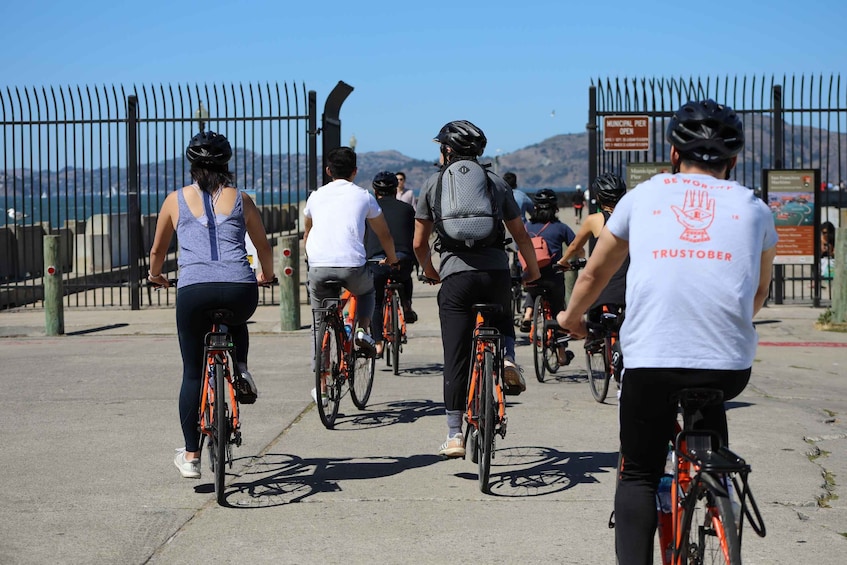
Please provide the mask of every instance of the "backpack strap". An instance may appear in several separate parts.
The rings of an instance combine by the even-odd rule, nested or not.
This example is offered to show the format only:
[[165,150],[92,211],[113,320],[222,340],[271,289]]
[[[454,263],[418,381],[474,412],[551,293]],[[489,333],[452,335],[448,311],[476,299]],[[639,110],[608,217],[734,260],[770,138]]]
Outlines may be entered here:
[[550,222],[547,222],[537,233],[533,234],[531,234],[532,237],[536,237],[541,235],[540,234],[550,225]]

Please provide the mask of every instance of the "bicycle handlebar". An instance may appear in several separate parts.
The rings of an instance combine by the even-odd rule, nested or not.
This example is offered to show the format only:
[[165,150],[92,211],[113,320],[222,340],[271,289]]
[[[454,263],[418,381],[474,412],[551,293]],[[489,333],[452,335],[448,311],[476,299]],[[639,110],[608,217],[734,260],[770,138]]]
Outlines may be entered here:
[[553,265],[554,270],[559,271],[575,271],[584,268],[588,260],[584,258],[578,258],[567,261],[568,266],[560,265],[558,262]]
[[[279,284],[279,279],[275,276],[272,280],[268,281],[260,282],[257,281],[257,285],[265,287],[271,286]],[[154,288],[154,290],[159,290],[166,287],[163,285],[155,283],[151,281],[147,280],[147,285]],[[171,279],[167,279],[169,287],[177,286],[178,278],[173,278]]]

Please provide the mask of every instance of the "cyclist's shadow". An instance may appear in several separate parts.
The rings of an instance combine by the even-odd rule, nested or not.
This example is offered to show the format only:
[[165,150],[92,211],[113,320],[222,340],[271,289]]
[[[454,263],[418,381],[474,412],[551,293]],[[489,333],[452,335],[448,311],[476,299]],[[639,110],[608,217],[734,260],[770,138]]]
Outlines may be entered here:
[[[520,446],[495,450],[492,460],[489,487],[492,496],[509,497],[531,497],[548,495],[567,490],[584,483],[599,483],[596,475],[603,473],[615,473],[618,460],[618,452],[563,452],[552,448],[535,446]],[[476,473],[461,472],[455,475],[461,478],[477,481],[478,477]]]
[[321,493],[341,491],[340,481],[377,479],[392,476],[402,472],[427,466],[443,460],[437,455],[422,454],[405,457],[319,458],[302,458],[295,455],[280,453],[269,453],[255,459],[241,474],[238,481],[233,482],[227,486],[227,506],[238,508],[265,508],[300,502],[309,497]]
[[444,416],[443,404],[426,399],[411,399],[406,400],[375,404],[369,404],[364,412],[357,410],[349,415],[340,412],[335,423],[334,430],[341,431],[351,431],[383,427],[398,424],[406,424],[413,423],[424,417],[433,416]]

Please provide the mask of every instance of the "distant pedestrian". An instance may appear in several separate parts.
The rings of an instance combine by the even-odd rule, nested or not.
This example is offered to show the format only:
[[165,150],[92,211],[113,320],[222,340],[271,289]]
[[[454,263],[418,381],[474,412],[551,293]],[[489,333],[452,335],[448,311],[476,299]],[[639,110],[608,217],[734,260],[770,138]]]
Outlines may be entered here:
[[576,224],[580,224],[582,218],[584,205],[585,205],[585,196],[583,191],[581,187],[577,186],[573,198],[573,205],[575,216],[575,220]]
[[525,193],[517,189],[517,181],[516,174],[512,172],[505,172],[502,178],[512,190],[514,198],[520,209],[521,215],[521,219],[524,221],[534,213],[534,204],[531,198]]
[[417,200],[412,190],[405,187],[406,179],[405,173],[403,171],[395,173],[398,183],[396,193],[396,199],[403,202],[406,202],[414,208],[416,207]]

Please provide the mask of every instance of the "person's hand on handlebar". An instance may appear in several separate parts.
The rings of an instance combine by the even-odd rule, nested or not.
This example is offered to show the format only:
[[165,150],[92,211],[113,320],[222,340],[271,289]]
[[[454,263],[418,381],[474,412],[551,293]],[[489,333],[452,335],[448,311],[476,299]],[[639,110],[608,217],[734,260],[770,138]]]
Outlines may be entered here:
[[387,256],[379,261],[379,265],[387,265],[393,269],[399,269],[400,260],[394,255],[392,259]]
[[269,286],[274,284],[278,282],[278,279],[275,274],[271,273],[270,275],[265,275],[264,271],[257,274],[257,284],[260,286]]
[[152,271],[148,271],[148,275],[147,279],[149,284],[157,288],[167,288],[171,286],[171,281],[168,279],[161,273],[157,275],[153,275]]
[[583,339],[588,333],[585,316],[566,309],[557,313],[556,320],[561,329],[573,339]]

